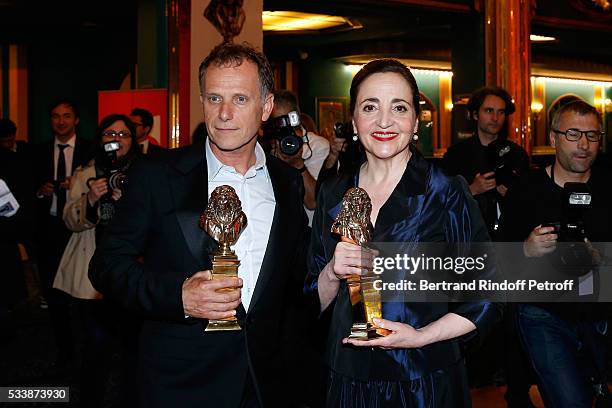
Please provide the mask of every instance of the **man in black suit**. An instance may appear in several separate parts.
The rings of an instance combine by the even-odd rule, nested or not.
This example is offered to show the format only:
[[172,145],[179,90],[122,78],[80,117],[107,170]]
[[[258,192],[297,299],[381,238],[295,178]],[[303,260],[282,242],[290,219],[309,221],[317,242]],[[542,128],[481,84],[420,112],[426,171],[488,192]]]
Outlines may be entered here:
[[[32,184],[31,178],[32,176],[29,144],[22,141],[16,141],[17,128],[14,122],[7,118],[1,118],[0,123],[0,179],[4,181],[19,205],[19,209],[16,214],[9,216],[0,216],[0,256],[3,272],[0,278],[0,305],[12,306],[25,297],[25,278],[18,244],[23,244],[29,254],[31,253],[32,235],[35,223],[32,215],[33,194],[28,194]],[[1,323],[0,332],[10,330],[10,328]],[[0,306],[0,314],[7,311],[7,307]],[[3,208],[0,204],[0,213]],[[4,320],[0,316],[0,321]],[[4,335],[0,334],[0,338]]]
[[[29,251],[31,235],[34,224],[31,214],[31,200],[27,193],[27,181],[25,177],[28,173],[29,168],[25,167],[18,154],[9,149],[0,148],[0,180],[3,185],[0,192],[0,237],[0,258],[2,272],[0,276],[0,345],[13,338],[15,332],[12,318],[11,309],[25,298],[26,292],[25,277],[18,244],[23,244]],[[8,200],[9,196],[5,189],[9,190],[19,207],[14,214],[14,204]],[[0,124],[0,133],[3,131]],[[4,139],[0,136],[0,142]]]
[[77,167],[87,164],[92,157],[92,147],[89,141],[76,137],[76,127],[80,121],[76,104],[68,100],[59,100],[51,106],[50,114],[53,139],[36,147],[34,152],[36,196],[37,200],[37,260],[43,293],[49,305],[49,311],[58,349],[57,363],[63,366],[72,358],[74,349],[68,317],[69,300],[67,295],[60,291],[51,288],[62,256],[67,243],[72,233],[65,225],[63,219],[63,209],[66,202],[70,179]]
[[0,149],[4,149],[9,150],[20,155],[28,155],[30,152],[30,146],[24,141],[20,140],[18,141],[16,137],[17,128],[14,122],[7,118],[2,118],[0,121]]
[[[257,129],[269,116],[273,106],[273,75],[266,57],[246,45],[224,44],[216,47],[200,65],[200,90],[208,136],[205,142],[174,150],[135,164],[129,176],[129,184],[115,216],[90,265],[89,275],[94,287],[106,296],[143,315],[145,319],[140,338],[140,404],[149,407],[286,407],[292,405],[286,393],[293,374],[283,361],[290,336],[287,332],[295,305],[295,296],[303,285],[307,226],[302,203],[303,187],[300,173],[273,157],[267,157],[257,142]],[[248,224],[233,247],[240,260],[239,277],[212,281],[210,255],[218,246],[198,225],[199,216],[205,208],[212,190],[222,184],[236,188]],[[236,316],[242,331],[204,332],[209,319],[218,319]]]
[[141,151],[144,155],[153,154],[158,154],[164,151],[165,149],[157,145],[152,142],[153,139],[150,135],[154,124],[153,116],[150,111],[140,108],[134,108],[130,114],[130,118],[134,124],[136,129],[136,138],[139,144]]

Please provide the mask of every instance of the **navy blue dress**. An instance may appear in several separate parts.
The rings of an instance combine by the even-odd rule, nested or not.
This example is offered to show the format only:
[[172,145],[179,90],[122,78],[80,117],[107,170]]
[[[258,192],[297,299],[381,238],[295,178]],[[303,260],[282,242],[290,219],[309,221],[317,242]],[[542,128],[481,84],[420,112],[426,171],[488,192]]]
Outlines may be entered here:
[[[485,335],[502,316],[502,305],[484,301],[469,303],[382,302],[382,318],[408,324],[418,329],[453,311],[473,322],[478,329],[460,338],[436,343],[421,348],[386,350],[345,346],[340,341],[350,333],[351,319],[351,307],[346,283],[342,281],[336,298],[324,313],[332,313],[326,357],[330,370],[327,400],[328,407],[459,407],[470,406],[469,389],[462,354],[462,343]],[[412,156],[400,181],[385,204],[381,207],[374,230],[372,242],[399,242],[406,243],[429,242],[483,242],[489,240],[487,231],[475,201],[471,197],[463,177],[449,177],[425,160],[412,146]],[[331,224],[338,213],[344,193],[358,183],[356,174],[339,176],[326,181],[319,193],[312,229],[311,253],[308,258],[309,268],[305,291],[320,309],[317,287],[318,276],[333,255],[338,238],[330,233]]]

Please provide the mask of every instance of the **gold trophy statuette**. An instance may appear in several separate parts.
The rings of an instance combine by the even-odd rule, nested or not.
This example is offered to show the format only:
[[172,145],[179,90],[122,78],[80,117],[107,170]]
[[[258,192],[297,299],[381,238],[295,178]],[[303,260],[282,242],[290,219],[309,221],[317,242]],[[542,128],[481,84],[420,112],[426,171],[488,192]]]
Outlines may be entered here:
[[[374,283],[379,277],[370,269],[363,269],[361,275],[354,275],[347,278],[347,284],[352,308],[353,322],[349,338],[365,340],[388,335],[390,331],[376,326],[373,322],[373,318],[382,318],[382,308],[380,292],[374,288]],[[342,241],[365,247],[372,237],[373,228],[370,219],[372,207],[370,198],[365,190],[355,187],[348,190],[343,198],[341,210],[332,225],[331,232],[340,235]]]
[[[238,277],[238,268],[240,264],[236,254],[230,247],[235,243],[247,224],[247,218],[241,208],[241,202],[233,188],[225,184],[216,188],[212,193],[207,207],[200,217],[199,224],[213,239],[219,243],[219,248],[212,254],[212,279],[217,280],[229,277]],[[205,331],[217,331],[240,330],[236,316],[218,320],[210,319]],[[231,291],[239,289],[226,288],[219,291]]]

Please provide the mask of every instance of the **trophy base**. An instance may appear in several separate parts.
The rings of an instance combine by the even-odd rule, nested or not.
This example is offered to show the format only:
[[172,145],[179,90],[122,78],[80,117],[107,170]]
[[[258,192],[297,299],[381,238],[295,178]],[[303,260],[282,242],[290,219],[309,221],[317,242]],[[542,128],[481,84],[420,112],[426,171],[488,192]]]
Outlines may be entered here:
[[223,331],[238,331],[243,329],[238,325],[237,320],[210,320],[205,330],[206,332]]
[[383,328],[377,327],[370,323],[353,323],[348,339],[363,340],[369,340],[390,335],[391,331]]
[[[238,276],[238,268],[240,264],[236,254],[224,247],[224,250],[214,254],[212,262],[213,266],[212,271],[212,280],[218,280]],[[206,332],[227,331],[239,331],[243,329],[238,325],[236,317],[222,320],[215,320],[211,319],[205,329]],[[240,289],[232,289],[227,288],[223,289],[219,289],[218,292],[231,292]]]

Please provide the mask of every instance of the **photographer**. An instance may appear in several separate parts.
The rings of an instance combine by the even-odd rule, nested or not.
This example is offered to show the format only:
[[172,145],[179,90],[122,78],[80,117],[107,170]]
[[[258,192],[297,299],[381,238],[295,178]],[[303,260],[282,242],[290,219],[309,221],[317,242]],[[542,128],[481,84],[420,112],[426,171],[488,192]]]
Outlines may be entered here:
[[[606,170],[593,168],[603,134],[601,117],[597,110],[583,101],[575,101],[562,106],[553,116],[549,138],[555,152],[555,164],[529,174],[529,181],[510,193],[508,211],[503,215],[502,226],[509,239],[523,242],[524,265],[517,265],[516,269],[542,272],[546,268],[555,270],[558,277],[575,278],[576,295],[585,300],[579,303],[545,303],[519,304],[518,309],[518,323],[520,336],[536,375],[540,392],[547,407],[591,407],[595,386],[604,384],[599,390],[607,390],[605,375],[606,360],[603,339],[607,325],[607,304],[591,303],[598,291],[597,259],[604,255],[592,250],[600,242],[610,242],[612,238],[612,198],[608,186],[609,175]],[[565,250],[582,246],[588,256],[587,262],[574,262]],[[574,193],[574,199],[570,201],[568,193]],[[579,280],[575,275],[584,275]],[[569,229],[577,231],[568,234]]]
[[511,97],[505,89],[494,87],[486,87],[478,90],[473,93],[468,102],[468,110],[470,118],[476,127],[476,131],[473,136],[450,147],[444,156],[443,165],[446,171],[451,175],[460,175],[464,177],[470,186],[470,191],[478,203],[492,239],[496,241],[500,215],[504,210],[504,198],[508,190],[529,169],[529,159],[525,151],[518,145],[506,139],[507,135],[507,117],[516,111]]
[[357,135],[354,131],[352,121],[346,122],[336,122],[334,126],[334,137],[330,141],[330,150],[317,180],[317,193],[319,188],[325,180],[341,173],[350,173],[355,171],[365,160],[365,153],[362,148]]
[[[288,130],[303,141],[290,144],[295,149],[300,148],[295,153],[286,149],[282,139],[273,136],[272,145],[272,154],[299,170],[302,174],[305,190],[304,203],[310,226],[316,205],[315,189],[316,181],[322,166],[329,152],[329,142],[324,138],[307,130],[299,123],[295,126],[283,126],[280,132],[277,126],[273,125],[276,129],[276,134],[286,135]],[[269,123],[273,124],[281,118],[289,115],[295,111],[299,122],[299,109],[296,96],[289,90],[279,90],[274,92],[274,106]],[[270,130],[270,124],[266,127]]]
[[102,119],[97,129],[94,140],[96,147],[94,159],[86,166],[77,168],[71,180],[68,198],[63,214],[63,218],[67,226],[73,233],[62,256],[53,287],[65,292],[74,298],[77,306],[82,315],[84,326],[84,354],[82,363],[81,384],[82,406],[95,407],[104,400],[104,391],[110,367],[111,347],[117,323],[121,324],[123,313],[119,314],[111,305],[102,300],[101,294],[94,289],[88,277],[88,266],[102,231],[113,217],[116,203],[122,197],[121,186],[130,163],[140,154],[137,145],[134,126],[127,116],[112,114]]
[[[470,191],[477,202],[492,240],[500,242],[500,218],[507,209],[506,196],[529,170],[529,159],[526,153],[521,147],[507,139],[507,117],[516,111],[511,97],[505,89],[494,87],[479,88],[472,94],[468,102],[468,114],[475,128],[475,132],[473,136],[450,147],[444,156],[443,166],[450,175],[462,175],[468,183]],[[502,370],[505,371],[507,390],[505,396],[509,407],[533,407],[528,394],[531,385],[528,362],[521,349],[514,322],[514,309],[510,306],[504,316],[503,326],[493,331],[491,336],[479,350],[474,350],[468,354],[468,367],[473,385],[495,383],[502,379]],[[491,360],[487,355],[505,356],[502,361]]]
[[138,154],[138,149],[135,137],[134,126],[127,116],[115,114],[103,118],[96,132],[94,142],[97,146],[94,159],[87,166],[77,169],[71,183],[70,193],[64,211],[63,217],[66,224],[71,231],[78,233],[89,230],[95,229],[97,237],[112,218],[116,203],[121,197],[120,185],[130,164]]

